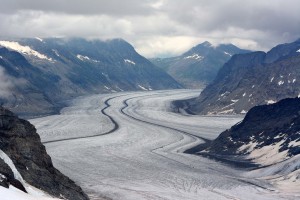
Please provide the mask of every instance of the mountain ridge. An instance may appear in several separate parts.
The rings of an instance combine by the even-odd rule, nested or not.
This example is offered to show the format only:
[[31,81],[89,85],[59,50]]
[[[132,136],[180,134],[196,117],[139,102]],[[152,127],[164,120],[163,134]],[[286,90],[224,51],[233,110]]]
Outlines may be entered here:
[[190,100],[174,102],[174,105],[179,104],[191,113],[198,114],[244,114],[251,108],[257,105],[261,105],[266,103],[271,104],[285,98],[291,98],[299,96],[300,78],[300,41],[286,44],[278,45],[266,53],[259,51],[246,54],[239,54],[232,57],[219,71],[214,81],[204,89],[198,97]]
[[214,79],[217,74],[217,72],[225,62],[229,60],[232,55],[239,53],[246,53],[250,51],[241,49],[231,44],[222,44],[215,46],[206,41],[193,47],[191,49],[179,56],[168,58],[158,58],[150,59],[154,64],[162,68],[167,72],[179,82],[188,88],[198,88],[209,83]]
[[[169,89],[181,88],[181,85],[165,72],[137,53],[131,44],[122,39],[115,39],[106,41],[98,40],[88,40],[81,38],[23,38],[14,40],[0,40],[0,46],[6,49],[10,52],[11,56],[6,58],[7,54],[0,54],[0,64],[7,74],[14,78],[21,78],[27,81],[25,88],[14,91],[7,107],[20,114],[25,114],[33,110],[33,114],[50,113],[57,112],[57,109],[63,101],[79,96],[89,94],[122,91]],[[35,91],[30,93],[32,101],[26,102],[28,94],[24,94],[24,90]],[[33,101],[43,104],[38,107],[28,109],[34,105]],[[17,65],[19,69],[17,69],[14,62],[19,59],[23,61]],[[27,68],[23,66],[30,66],[31,71]],[[16,59],[13,55],[20,57]],[[23,73],[16,73],[21,70]],[[34,97],[39,95],[38,99]],[[19,52],[17,54],[11,52]],[[7,103],[3,99],[2,102]]]

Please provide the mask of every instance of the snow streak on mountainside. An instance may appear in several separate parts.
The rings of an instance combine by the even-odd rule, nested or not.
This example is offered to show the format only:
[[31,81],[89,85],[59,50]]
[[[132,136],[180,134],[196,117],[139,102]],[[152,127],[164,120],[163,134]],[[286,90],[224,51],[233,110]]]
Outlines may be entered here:
[[[295,199],[294,195],[286,194],[273,190],[273,186],[264,180],[249,178],[241,176],[245,170],[232,168],[227,165],[200,156],[182,153],[186,150],[207,140],[215,139],[219,133],[241,120],[239,116],[222,116],[216,117],[194,116],[184,116],[171,112],[170,103],[176,99],[190,98],[197,95],[200,91],[182,90],[173,91],[154,91],[97,95],[81,98],[75,101],[71,106],[64,109],[61,115],[51,116],[30,120],[35,124],[48,151],[52,157],[55,166],[79,183],[92,199],[98,199],[104,196],[113,199],[131,200],[136,199],[168,199],[176,200],[189,199],[193,200],[206,199],[216,200],[221,199]],[[104,123],[110,124],[102,127]],[[81,116],[84,120],[80,121]],[[54,141],[50,140],[55,137]]]

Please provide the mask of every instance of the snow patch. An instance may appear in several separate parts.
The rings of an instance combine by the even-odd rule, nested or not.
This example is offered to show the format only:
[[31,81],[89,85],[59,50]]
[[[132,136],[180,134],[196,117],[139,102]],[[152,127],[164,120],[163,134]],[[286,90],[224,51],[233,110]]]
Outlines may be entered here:
[[278,83],[279,86],[285,83],[283,82],[285,81],[280,80]]
[[270,81],[271,83],[273,81],[274,77],[272,77]]
[[137,86],[139,87],[143,90],[148,91],[146,90],[149,90],[144,87],[140,85]]
[[43,39],[42,39],[38,37],[34,38],[38,40],[41,42],[43,42]]
[[233,109],[227,109],[229,110],[225,110],[218,113],[219,114],[229,114],[233,113]]
[[199,55],[195,53],[193,55],[184,57],[184,59],[192,59],[201,60],[205,57]]
[[299,49],[295,52],[299,52],[300,54],[300,49]]
[[0,56],[1,59],[4,59],[2,58],[4,57]]
[[4,41],[0,41],[0,45],[1,45],[7,48],[11,49],[20,53],[37,57],[40,59],[48,60],[49,61],[53,61],[52,58],[48,58],[47,56],[40,53],[32,49],[28,46],[23,46],[21,45],[17,42]]
[[245,144],[238,148],[238,152],[243,152],[248,153],[252,152],[257,145],[259,143],[255,142],[252,141],[247,144]]
[[36,195],[25,193],[14,187],[15,186],[10,185],[8,189],[3,187],[0,187],[1,200],[60,200],[56,198],[52,198],[49,196],[44,194],[40,195]]
[[60,55],[59,55],[57,50],[52,49],[52,50],[55,54],[56,56],[60,57]]
[[76,57],[81,60],[83,61],[87,61],[98,62],[96,63],[100,62],[100,61],[92,59],[87,56],[85,56],[78,54]]
[[127,63],[134,65],[135,65],[137,64],[133,61],[128,59],[124,59],[124,62]]
[[89,60],[91,59],[87,56],[85,56],[78,54],[76,57],[79,59],[83,61],[85,60]]
[[266,101],[268,105],[271,104],[273,104],[277,102],[273,100],[268,100]]
[[294,80],[291,82],[295,83],[296,81],[296,79],[292,79]]
[[293,140],[295,141],[291,141],[288,146],[291,147],[300,146],[300,139],[299,141]]
[[244,114],[248,113],[246,112],[248,111],[243,110],[239,113]]
[[243,95],[243,98],[246,94],[245,92]]
[[16,179],[22,183],[24,186],[25,182],[22,177],[20,173],[19,173],[11,159],[1,150],[0,151],[0,157],[11,169],[14,175],[15,179]]
[[252,85],[252,88],[256,87],[254,86],[256,85]]
[[232,99],[231,102],[235,103],[239,101],[239,99],[237,100]]
[[248,156],[248,158],[253,160],[255,162],[262,165],[269,165],[277,163],[283,161],[287,159],[287,154],[288,150],[284,150],[286,151],[279,152],[279,150],[281,146],[285,141],[286,140],[281,140],[281,141],[275,144],[266,146],[263,147],[258,149],[254,149]]
[[124,90],[117,86],[115,87],[121,91],[125,91]]
[[227,94],[231,92],[226,91],[225,93],[224,91],[224,93],[220,95],[222,97]]
[[231,56],[233,55],[225,51],[223,52],[227,55]]

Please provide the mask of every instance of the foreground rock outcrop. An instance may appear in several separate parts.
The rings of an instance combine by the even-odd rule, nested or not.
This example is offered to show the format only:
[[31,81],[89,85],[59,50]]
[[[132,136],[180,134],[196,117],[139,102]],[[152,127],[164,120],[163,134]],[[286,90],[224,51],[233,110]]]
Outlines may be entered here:
[[[35,127],[27,121],[19,118],[11,112],[0,106],[0,148],[1,152],[9,157],[13,163],[17,171],[25,182],[41,190],[46,192],[52,196],[59,198],[63,198],[73,200],[84,200],[88,199],[87,195],[82,190],[82,189],[71,180],[56,169],[54,167],[50,158],[41,142],[40,138],[36,131]],[[14,170],[8,166],[5,160],[0,158],[0,186],[8,187],[9,183],[22,190],[22,183],[19,181],[20,177],[16,177]]]
[[[285,99],[275,104],[269,105],[256,106],[249,111],[243,120],[243,121],[237,124],[220,134],[220,136],[213,141],[205,151],[205,152],[213,154],[232,155],[240,155],[262,164],[267,163],[272,164],[287,159],[296,155],[300,154],[300,98],[291,98],[289,99]],[[277,160],[274,160],[274,156],[277,156]]]

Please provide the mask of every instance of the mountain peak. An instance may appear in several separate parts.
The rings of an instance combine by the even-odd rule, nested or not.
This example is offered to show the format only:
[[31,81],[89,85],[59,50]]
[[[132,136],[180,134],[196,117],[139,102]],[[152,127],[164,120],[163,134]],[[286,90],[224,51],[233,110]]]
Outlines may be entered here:
[[206,41],[202,43],[199,45],[206,47],[211,47],[212,45],[210,42]]

